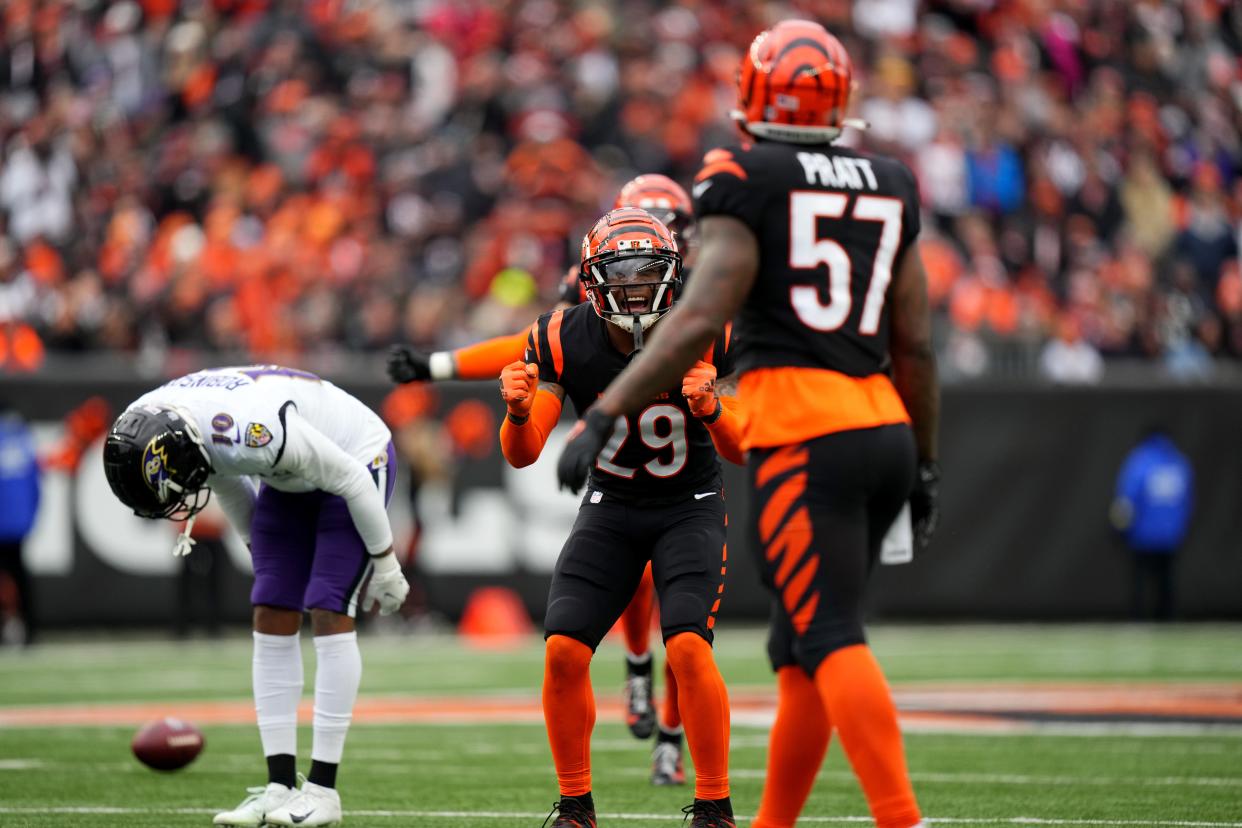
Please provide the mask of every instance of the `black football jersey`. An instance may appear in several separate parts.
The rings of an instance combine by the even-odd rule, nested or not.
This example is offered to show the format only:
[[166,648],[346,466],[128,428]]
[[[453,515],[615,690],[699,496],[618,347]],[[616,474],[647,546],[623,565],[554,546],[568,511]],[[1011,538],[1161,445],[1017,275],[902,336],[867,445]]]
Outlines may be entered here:
[[756,234],[760,252],[758,278],[736,323],[736,358],[739,371],[771,366],[796,366],[828,369],[859,378],[886,371],[889,342],[888,290],[893,274],[920,230],[917,187],[911,171],[898,161],[831,145],[806,146],[762,141],[746,147],[709,152],[693,187],[697,218],[724,214],[743,221]]
[[[676,500],[720,488],[720,463],[707,427],[690,413],[678,379],[676,386],[661,394],[635,416],[618,418],[614,434],[592,469],[589,488],[623,500]],[[611,324],[599,317],[589,302],[540,316],[528,337],[525,361],[538,364],[540,381],[562,386],[580,417],[635,356],[620,353],[610,341],[605,326]],[[720,378],[733,373],[729,334],[720,335],[705,359],[715,365]]]

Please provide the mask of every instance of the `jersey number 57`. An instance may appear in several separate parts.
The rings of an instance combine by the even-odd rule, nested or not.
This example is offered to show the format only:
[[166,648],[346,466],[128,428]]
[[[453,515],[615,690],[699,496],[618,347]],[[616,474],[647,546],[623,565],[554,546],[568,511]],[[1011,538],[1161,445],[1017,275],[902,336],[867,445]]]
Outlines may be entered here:
[[[846,194],[814,191],[795,191],[790,194],[790,267],[796,269],[814,269],[825,263],[828,268],[828,304],[821,302],[819,288],[814,285],[795,285],[790,288],[790,302],[799,320],[814,330],[828,332],[841,328],[849,318],[852,306],[851,284],[853,264],[847,250],[833,239],[817,237],[819,218],[844,218],[849,198]],[[901,235],[903,204],[898,198],[864,195],[857,198],[849,217],[854,220],[881,222],[882,226],[870,280],[859,323],[859,332],[869,336],[877,333],[888,286],[892,277],[892,266]]]

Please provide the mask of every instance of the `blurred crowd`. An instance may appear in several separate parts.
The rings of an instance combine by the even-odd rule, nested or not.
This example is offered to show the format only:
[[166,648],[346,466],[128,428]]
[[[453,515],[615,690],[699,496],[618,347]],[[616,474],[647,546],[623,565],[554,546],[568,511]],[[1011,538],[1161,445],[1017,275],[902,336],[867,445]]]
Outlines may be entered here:
[[924,246],[945,373],[957,377],[988,376],[1023,354],[1032,369],[1060,382],[1095,382],[1114,357],[1144,358],[1181,378],[1209,378],[1219,363],[1242,360],[1242,275],[1237,264],[1242,205],[1242,7],[1227,0],[814,0],[795,2],[593,0],[6,0],[0,42],[0,371],[34,370],[48,351],[172,355],[204,350],[241,359],[312,363],[335,353],[379,349],[396,340],[444,348],[519,329],[548,305],[584,231],[632,174],[662,171],[688,184],[705,149],[737,140],[728,118],[738,58],[755,33],[781,17],[815,18],[841,37],[856,62],[856,112],[871,128],[847,133],[847,142],[901,157],[917,172],[926,211]]

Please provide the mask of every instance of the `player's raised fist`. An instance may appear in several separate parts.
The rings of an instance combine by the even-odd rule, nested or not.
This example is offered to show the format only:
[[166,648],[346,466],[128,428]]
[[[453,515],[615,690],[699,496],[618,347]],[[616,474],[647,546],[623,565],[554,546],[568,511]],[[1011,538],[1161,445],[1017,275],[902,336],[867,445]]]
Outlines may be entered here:
[[506,403],[509,413],[518,418],[523,418],[528,416],[532,407],[538,382],[538,370],[535,364],[516,361],[504,367],[500,375],[501,397]]
[[715,412],[717,405],[717,400],[715,392],[715,381],[718,373],[714,365],[700,360],[687,372],[683,379],[682,392],[693,415],[698,418],[711,416]]

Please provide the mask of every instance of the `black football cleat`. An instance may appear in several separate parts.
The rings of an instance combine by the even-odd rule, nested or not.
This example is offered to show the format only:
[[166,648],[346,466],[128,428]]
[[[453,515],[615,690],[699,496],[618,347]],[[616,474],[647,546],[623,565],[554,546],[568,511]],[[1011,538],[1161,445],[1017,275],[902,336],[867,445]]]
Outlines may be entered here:
[[543,828],[549,828],[549,822],[555,814],[555,820],[550,822],[550,828],[596,828],[596,816],[594,810],[587,807],[579,800],[571,797],[564,797],[552,806],[552,810],[545,820]]
[[734,816],[719,805],[716,801],[696,799],[692,805],[686,806],[682,810],[686,816],[683,823],[688,819],[691,828],[737,828]]
[[655,729],[656,713],[652,700],[653,680],[651,672],[644,675],[631,672],[627,661],[627,676],[623,690],[623,699],[627,726],[634,737],[641,740],[650,738]]

